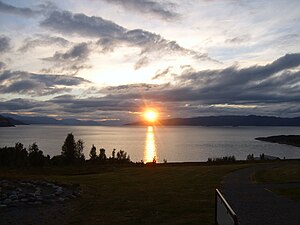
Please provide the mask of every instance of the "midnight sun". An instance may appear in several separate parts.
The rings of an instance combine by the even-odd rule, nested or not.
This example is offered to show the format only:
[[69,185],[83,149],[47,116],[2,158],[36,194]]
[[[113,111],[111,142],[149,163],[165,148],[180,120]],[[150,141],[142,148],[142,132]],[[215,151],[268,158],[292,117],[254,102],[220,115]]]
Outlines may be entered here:
[[149,122],[155,122],[157,119],[157,112],[156,112],[153,110],[149,110],[145,111],[144,115],[145,119]]

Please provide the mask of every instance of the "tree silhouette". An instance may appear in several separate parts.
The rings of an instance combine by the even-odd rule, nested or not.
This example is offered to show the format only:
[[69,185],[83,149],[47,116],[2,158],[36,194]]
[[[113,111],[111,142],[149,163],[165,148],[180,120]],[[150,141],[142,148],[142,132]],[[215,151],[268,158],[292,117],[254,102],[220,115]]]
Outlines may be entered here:
[[75,152],[76,156],[76,160],[77,159],[81,161],[84,161],[85,159],[85,157],[83,153],[84,147],[84,143],[82,139],[79,139],[76,143]]
[[36,143],[33,143],[33,144],[29,146],[28,153],[29,151],[28,158],[30,166],[43,166],[45,163],[46,157],[44,156],[42,151],[41,151]]
[[107,158],[105,153],[105,149],[103,148],[100,149],[99,158],[98,156],[99,160],[106,160]]
[[70,164],[70,163],[74,163],[76,159],[76,143],[74,137],[75,136],[71,133],[69,133],[66,138],[62,147],[62,150],[61,155],[63,156],[65,163]]
[[89,154],[90,158],[90,160],[95,160],[97,157],[96,148],[93,144]]
[[128,155],[127,157],[127,153],[125,151],[121,150],[118,152],[117,153],[117,160],[120,161],[130,161],[130,156]]

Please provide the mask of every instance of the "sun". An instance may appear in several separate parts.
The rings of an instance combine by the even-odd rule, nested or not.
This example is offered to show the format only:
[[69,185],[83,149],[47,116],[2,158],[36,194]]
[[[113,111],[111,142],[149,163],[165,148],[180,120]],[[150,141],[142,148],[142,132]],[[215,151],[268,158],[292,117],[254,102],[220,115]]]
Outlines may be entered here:
[[145,119],[149,122],[155,122],[157,119],[157,112],[156,112],[152,110],[149,110],[145,111],[144,115]]

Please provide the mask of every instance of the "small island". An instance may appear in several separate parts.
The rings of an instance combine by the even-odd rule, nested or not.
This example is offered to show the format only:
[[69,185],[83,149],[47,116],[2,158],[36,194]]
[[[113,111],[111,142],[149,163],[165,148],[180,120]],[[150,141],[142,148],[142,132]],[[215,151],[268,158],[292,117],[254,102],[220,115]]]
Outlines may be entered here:
[[257,140],[269,142],[274,143],[276,143],[290,145],[298,147],[300,147],[300,135],[279,135],[277,136],[262,137],[254,138]]

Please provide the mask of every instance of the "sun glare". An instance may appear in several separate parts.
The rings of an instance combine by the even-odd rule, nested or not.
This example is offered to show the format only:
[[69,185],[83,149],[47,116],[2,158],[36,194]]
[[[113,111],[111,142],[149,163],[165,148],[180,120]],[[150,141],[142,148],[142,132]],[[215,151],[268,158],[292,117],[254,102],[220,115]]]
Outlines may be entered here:
[[155,122],[157,119],[157,113],[155,111],[151,110],[147,111],[146,111],[144,115],[146,120],[149,122]]

